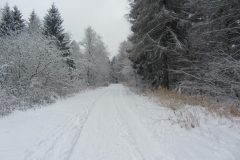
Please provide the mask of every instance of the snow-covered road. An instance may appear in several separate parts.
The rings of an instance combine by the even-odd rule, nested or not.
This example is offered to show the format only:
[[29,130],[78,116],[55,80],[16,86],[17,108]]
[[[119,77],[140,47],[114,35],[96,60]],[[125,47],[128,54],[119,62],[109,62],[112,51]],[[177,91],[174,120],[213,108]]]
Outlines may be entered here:
[[240,130],[234,127],[224,126],[217,127],[213,124],[211,128],[205,126],[189,131],[181,128],[177,125],[173,125],[168,121],[157,121],[160,119],[165,119],[172,113],[166,108],[160,107],[144,98],[133,93],[121,85],[111,85],[108,87],[79,94],[66,100],[62,100],[50,106],[35,110],[30,110],[26,112],[16,112],[7,117],[0,119],[0,160],[194,160],[211,160],[215,159],[220,160],[240,160],[240,154],[239,149],[240,143]]

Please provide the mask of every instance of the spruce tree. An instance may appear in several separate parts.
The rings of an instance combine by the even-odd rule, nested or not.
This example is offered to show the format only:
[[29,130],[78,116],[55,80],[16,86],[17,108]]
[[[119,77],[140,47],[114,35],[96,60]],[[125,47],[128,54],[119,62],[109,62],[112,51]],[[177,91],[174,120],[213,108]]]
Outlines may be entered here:
[[184,90],[191,88],[194,92],[209,95],[212,97],[217,97],[221,99],[226,96],[229,100],[236,101],[240,105],[240,80],[239,76],[240,70],[240,28],[239,30],[240,20],[239,3],[234,0],[223,0],[219,1],[205,0],[197,0],[193,1],[189,1],[186,5],[191,16],[189,16],[193,25],[189,31],[189,50],[192,56],[190,57],[193,65],[191,67],[191,72],[186,72],[191,76],[191,80],[188,76],[182,87]]
[[4,36],[9,35],[11,31],[13,28],[14,23],[10,8],[8,4],[8,3],[4,6],[1,19],[0,28],[0,36]]
[[64,30],[62,26],[63,20],[59,12],[54,3],[53,3],[51,7],[48,11],[48,12],[44,18],[43,23],[43,34],[54,39],[56,39],[56,44],[58,48],[62,51],[62,56],[66,57],[66,56],[70,55],[70,50],[67,42],[66,41]]
[[145,82],[157,88],[161,86],[168,89],[173,78],[170,79],[171,74],[169,71],[177,68],[178,59],[181,55],[186,50],[185,43],[185,36],[187,23],[185,21],[181,11],[184,1],[185,0],[154,0],[150,1],[140,0],[130,0],[130,4],[131,8],[130,13],[128,16],[129,20],[132,25],[131,29],[134,34],[130,38],[134,46],[131,54],[134,65],[137,70],[138,74],[140,74]]
[[33,10],[30,15],[29,20],[30,23],[33,23],[37,16],[35,12],[35,10]]
[[15,31],[22,31],[25,27],[25,21],[26,20],[22,19],[22,14],[16,5],[15,7],[14,5],[12,13],[13,23],[14,21],[12,30]]
[[11,11],[9,6],[10,5],[6,4],[3,10],[2,17],[1,16],[0,31],[0,36],[3,36],[10,35],[11,32],[18,32],[22,31],[25,27],[25,21],[26,20],[22,19],[22,14],[18,8],[16,7],[18,6],[14,6],[13,10]]
[[39,31],[41,26],[41,21],[37,15],[34,10],[33,10],[30,15],[29,19],[27,20],[29,20],[28,25],[29,30],[32,31]]

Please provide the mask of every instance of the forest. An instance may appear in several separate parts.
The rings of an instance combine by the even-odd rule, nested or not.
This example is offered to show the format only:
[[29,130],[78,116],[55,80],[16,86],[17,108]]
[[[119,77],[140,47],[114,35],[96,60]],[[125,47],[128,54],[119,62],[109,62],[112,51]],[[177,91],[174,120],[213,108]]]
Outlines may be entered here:
[[7,3],[1,11],[0,32],[0,105],[0,115],[4,115],[9,113],[16,109],[23,110],[41,105],[52,103],[59,98],[63,98],[69,95],[76,93],[89,87],[107,86],[109,83],[109,60],[107,47],[102,40],[100,35],[95,32],[92,27],[88,27],[85,31],[85,37],[79,42],[72,40],[70,34],[65,31],[62,24],[63,20],[60,13],[54,3],[53,3],[42,21],[38,16],[33,9],[27,21],[23,19],[21,11],[15,5],[12,10]]
[[164,89],[190,95],[196,95],[210,99],[214,103],[227,103],[228,105],[239,106],[240,102],[240,44],[240,5],[239,1],[233,0],[129,0],[130,10],[126,17],[131,25],[132,34],[125,41],[120,44],[119,53],[112,61],[112,65],[115,72],[114,76],[120,81],[125,81],[138,88],[155,90]]

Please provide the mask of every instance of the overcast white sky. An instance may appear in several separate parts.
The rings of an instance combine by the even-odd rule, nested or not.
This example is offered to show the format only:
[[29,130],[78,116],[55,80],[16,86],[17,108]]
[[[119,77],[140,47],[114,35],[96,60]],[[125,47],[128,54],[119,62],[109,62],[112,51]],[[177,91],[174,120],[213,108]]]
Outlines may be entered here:
[[102,36],[103,40],[108,47],[110,54],[110,58],[117,54],[118,50],[119,43],[126,39],[130,32],[130,26],[126,19],[125,19],[124,15],[128,13],[128,4],[127,0],[53,0],[55,1],[47,0],[6,0],[4,3],[4,0],[0,0],[0,7],[3,8],[7,1],[11,8],[16,4],[22,13],[25,20],[27,20],[33,8],[35,11],[42,20],[53,2],[59,10],[64,21],[63,26],[64,24],[65,31],[71,32],[73,40],[79,41],[83,38],[84,34],[84,30],[90,25],[98,34]]

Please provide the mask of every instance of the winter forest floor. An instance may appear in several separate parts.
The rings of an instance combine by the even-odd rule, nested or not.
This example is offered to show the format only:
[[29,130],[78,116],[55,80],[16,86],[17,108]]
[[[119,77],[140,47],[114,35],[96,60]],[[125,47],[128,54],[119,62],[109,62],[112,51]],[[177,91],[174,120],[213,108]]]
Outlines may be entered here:
[[240,160],[240,154],[239,150],[240,142],[240,128],[238,124],[223,118],[220,118],[198,114],[198,107],[194,107],[186,106],[201,117],[197,120],[199,124],[190,129],[181,128],[181,123],[177,124],[173,116],[179,115],[169,108],[160,106],[143,96],[139,96],[120,84],[115,84],[108,87],[85,92],[65,100],[61,100],[54,104],[40,109],[30,110],[23,112],[16,111],[7,117],[0,119],[0,160],[91,160],[194,160]]

